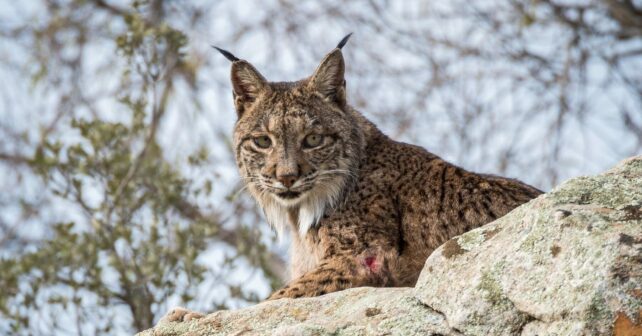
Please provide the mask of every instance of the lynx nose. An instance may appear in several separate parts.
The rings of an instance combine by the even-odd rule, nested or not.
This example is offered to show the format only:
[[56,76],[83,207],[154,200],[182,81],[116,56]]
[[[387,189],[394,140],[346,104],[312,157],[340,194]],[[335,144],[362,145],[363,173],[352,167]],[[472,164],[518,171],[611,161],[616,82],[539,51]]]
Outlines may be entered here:
[[294,174],[285,174],[287,175],[283,175],[277,176],[277,180],[283,184],[286,188],[291,188],[293,184],[297,181],[298,177],[298,175]]

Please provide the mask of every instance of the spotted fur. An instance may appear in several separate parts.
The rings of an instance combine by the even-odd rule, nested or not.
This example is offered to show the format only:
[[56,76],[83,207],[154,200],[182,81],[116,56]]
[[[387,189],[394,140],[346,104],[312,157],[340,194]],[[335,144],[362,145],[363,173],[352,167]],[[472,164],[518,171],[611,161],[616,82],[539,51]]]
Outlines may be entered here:
[[[419,147],[392,140],[346,102],[343,55],[338,47],[325,57],[312,76],[301,81],[282,83],[269,82],[248,62],[236,59],[232,64],[231,77],[238,120],[234,130],[234,144],[239,171],[250,192],[264,211],[267,221],[282,235],[286,230],[291,232],[291,282],[269,298],[314,296],[355,286],[413,286],[427,257],[434,249],[454,236],[492,221],[540,194],[539,190],[513,179],[472,173],[451,164]],[[320,136],[322,140],[318,146],[309,147],[310,135]]]

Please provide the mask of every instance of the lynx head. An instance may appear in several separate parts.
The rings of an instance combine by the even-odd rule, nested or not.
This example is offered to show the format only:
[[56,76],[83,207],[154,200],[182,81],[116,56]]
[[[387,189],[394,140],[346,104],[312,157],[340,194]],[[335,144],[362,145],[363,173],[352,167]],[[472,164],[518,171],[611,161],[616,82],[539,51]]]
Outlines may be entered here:
[[289,221],[302,236],[322,217],[327,208],[335,206],[342,200],[346,189],[355,178],[364,137],[356,122],[354,113],[346,103],[344,72],[344,61],[340,47],[347,41],[347,36],[339,46],[329,53],[310,77],[296,82],[269,82],[249,63],[219,49],[232,62],[231,77],[235,107],[238,118],[234,131],[234,142],[236,161],[242,178],[248,189],[261,206],[269,223],[281,234]]

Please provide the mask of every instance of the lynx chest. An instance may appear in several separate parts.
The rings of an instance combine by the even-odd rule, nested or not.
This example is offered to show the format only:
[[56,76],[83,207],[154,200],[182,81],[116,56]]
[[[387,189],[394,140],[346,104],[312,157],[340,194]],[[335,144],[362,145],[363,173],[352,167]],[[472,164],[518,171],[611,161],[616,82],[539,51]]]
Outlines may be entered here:
[[293,279],[297,278],[303,274],[317,266],[323,255],[323,249],[318,243],[312,242],[311,233],[306,234],[305,237],[300,237],[296,232],[292,236],[292,240],[290,250],[290,278]]

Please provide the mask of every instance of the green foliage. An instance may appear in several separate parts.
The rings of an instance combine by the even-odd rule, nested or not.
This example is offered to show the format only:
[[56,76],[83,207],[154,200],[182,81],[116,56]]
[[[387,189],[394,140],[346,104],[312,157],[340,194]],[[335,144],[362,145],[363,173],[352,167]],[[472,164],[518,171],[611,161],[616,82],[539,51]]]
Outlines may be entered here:
[[[148,1],[135,1],[130,9],[109,8],[116,17],[120,16],[128,29],[114,36],[118,53],[125,61],[118,97],[113,97],[121,122],[104,120],[98,116],[69,118],[69,132],[55,136],[44,131],[42,140],[27,164],[41,179],[46,187],[43,193],[65,208],[70,218],[49,224],[46,238],[20,252],[2,255],[0,259],[0,283],[3,293],[0,297],[0,317],[7,320],[12,334],[31,334],[59,329],[65,331],[92,326],[90,333],[109,333],[116,329],[134,331],[150,328],[167,307],[163,305],[171,297],[186,305],[195,300],[199,285],[212,274],[197,258],[214,242],[223,242],[234,250],[226,258],[221,277],[232,268],[235,261],[243,257],[254,267],[262,269],[273,286],[280,285],[279,280],[271,265],[270,254],[260,240],[260,232],[243,226],[237,230],[224,229],[216,214],[204,214],[193,200],[211,194],[215,182],[210,179],[196,183],[183,175],[177,164],[168,161],[156,139],[157,130],[172,98],[175,83],[183,78],[192,89],[197,67],[189,62],[182,51],[188,41],[183,33],[164,22],[150,19]],[[201,147],[186,159],[191,167],[208,164],[208,147]],[[258,297],[236,285],[229,285],[229,296],[256,302]],[[130,320],[113,311],[118,307],[130,313]],[[33,319],[34,312],[51,315],[49,319]],[[73,317],[76,321],[59,320],[62,311]],[[36,84],[46,78],[44,71],[33,79]],[[226,308],[223,298],[212,304],[219,308]],[[65,18],[56,16],[53,20],[64,26]],[[79,1],[72,6],[89,6],[87,2]],[[36,36],[46,40],[56,34]]]
[[[178,295],[188,302],[193,297],[195,286],[204,279],[205,268],[196,262],[197,256],[218,233],[218,223],[205,220],[185,221],[184,211],[189,201],[191,182],[185,179],[163,158],[161,148],[152,140],[145,144],[148,127],[141,122],[145,104],[125,104],[132,109],[131,125],[97,120],[73,120],[71,124],[81,137],[79,142],[63,147],[60,142],[45,139],[30,163],[47,182],[52,193],[82,208],[87,221],[55,224],[50,238],[43,242],[36,251],[29,251],[19,257],[0,261],[0,269],[4,270],[0,284],[10,295],[3,295],[0,302],[0,312],[14,318],[14,328],[27,327],[28,317],[23,314],[25,307],[37,309],[42,302],[60,305],[65,308],[70,302],[55,291],[46,291],[48,287],[64,284],[73,291],[85,291],[94,294],[98,301],[108,304],[119,303],[128,305],[140,328],[151,326],[153,319],[152,304],[161,301],[171,295]],[[114,284],[104,280],[103,276],[105,272],[117,274],[118,283]],[[134,152],[136,145],[143,146],[144,156]],[[36,300],[38,295],[45,295],[44,299]],[[87,200],[99,197],[99,202]]]
[[172,28],[164,22],[157,25],[148,24],[143,17],[137,13],[131,13],[123,17],[128,28],[126,33],[121,35],[116,38],[116,42],[118,47],[126,56],[131,57],[145,45],[146,40],[150,39],[159,45],[167,49],[166,51],[177,52],[187,44],[187,37],[181,32]]

